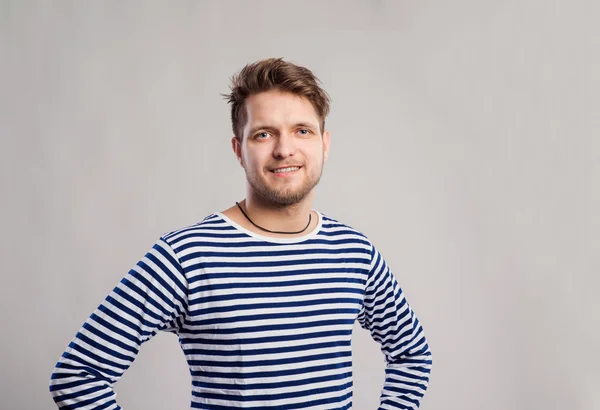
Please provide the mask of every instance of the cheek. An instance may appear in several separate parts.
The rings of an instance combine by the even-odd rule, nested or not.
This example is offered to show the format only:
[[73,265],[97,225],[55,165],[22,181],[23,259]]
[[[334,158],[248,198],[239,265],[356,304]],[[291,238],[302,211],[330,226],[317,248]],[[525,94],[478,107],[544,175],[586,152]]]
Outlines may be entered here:
[[265,162],[262,160],[260,156],[254,155],[247,155],[244,159],[247,168],[256,171],[262,171],[264,167]]
[[320,165],[323,163],[324,159],[325,152],[322,145],[320,145],[314,149],[312,157],[314,163]]
[[321,141],[310,141],[310,143],[306,140],[307,144],[302,147],[301,152],[304,157],[309,161],[312,162],[316,161],[320,161],[323,155],[323,146]]

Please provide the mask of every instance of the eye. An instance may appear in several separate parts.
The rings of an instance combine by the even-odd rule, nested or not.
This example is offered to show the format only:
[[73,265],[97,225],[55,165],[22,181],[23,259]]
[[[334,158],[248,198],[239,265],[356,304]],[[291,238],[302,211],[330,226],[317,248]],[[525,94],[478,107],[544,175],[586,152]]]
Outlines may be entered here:
[[309,135],[311,131],[307,129],[301,129],[297,132],[300,132],[301,135]]
[[255,138],[260,139],[265,139],[262,137],[266,137],[265,138],[269,136],[270,135],[266,132],[260,132],[255,135]]

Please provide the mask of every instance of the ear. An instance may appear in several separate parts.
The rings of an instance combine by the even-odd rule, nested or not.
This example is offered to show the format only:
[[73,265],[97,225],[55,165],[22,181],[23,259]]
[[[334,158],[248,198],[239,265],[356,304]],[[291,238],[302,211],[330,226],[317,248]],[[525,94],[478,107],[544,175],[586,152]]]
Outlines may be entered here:
[[329,131],[324,131],[323,136],[323,140],[324,158],[324,162],[326,162],[327,161],[330,147],[331,137]]
[[242,148],[241,143],[235,136],[231,138],[232,149],[237,159],[241,166],[244,167],[242,153]]

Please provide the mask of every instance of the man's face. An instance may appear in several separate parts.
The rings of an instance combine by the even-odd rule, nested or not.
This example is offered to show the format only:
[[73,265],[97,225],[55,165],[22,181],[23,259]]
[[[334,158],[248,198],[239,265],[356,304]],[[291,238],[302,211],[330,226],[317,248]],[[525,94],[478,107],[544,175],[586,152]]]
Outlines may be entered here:
[[[319,127],[320,120],[313,106],[308,100],[293,94],[276,90],[272,90],[247,97],[245,104],[247,119],[243,132],[243,139],[241,143],[233,137],[232,146],[246,174],[247,180],[254,193],[271,203],[283,206],[299,203],[310,193],[320,180],[324,164],[327,159],[330,142],[329,132],[325,131],[322,136]],[[287,173],[281,168],[292,167],[300,167]]]

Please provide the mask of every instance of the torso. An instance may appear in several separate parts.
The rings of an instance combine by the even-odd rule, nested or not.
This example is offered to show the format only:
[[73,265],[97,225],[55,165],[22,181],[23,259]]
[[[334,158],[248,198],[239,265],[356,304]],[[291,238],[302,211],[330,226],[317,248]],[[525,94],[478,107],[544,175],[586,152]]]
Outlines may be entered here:
[[[179,327],[174,327],[189,366],[194,388],[192,407],[206,409],[256,408],[280,409],[349,410],[352,405],[352,360],[351,341],[352,331],[363,303],[370,264],[370,244],[365,237],[347,226],[314,211],[316,215],[312,218],[319,223],[315,231],[304,233],[305,239],[265,238],[266,231],[251,235],[239,229],[217,215],[213,215],[198,224],[171,233],[165,237],[180,260],[188,283],[185,313]],[[233,221],[237,213],[230,209],[221,213]],[[245,222],[239,208],[235,224]]]

